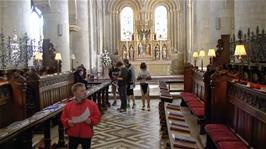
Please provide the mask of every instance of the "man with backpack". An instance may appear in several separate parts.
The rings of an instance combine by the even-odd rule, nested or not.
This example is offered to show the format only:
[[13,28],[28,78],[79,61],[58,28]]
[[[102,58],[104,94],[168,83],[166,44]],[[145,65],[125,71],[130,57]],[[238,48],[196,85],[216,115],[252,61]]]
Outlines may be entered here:
[[128,59],[124,59],[123,61],[128,71],[127,86],[127,90],[128,102],[127,107],[130,108],[130,97],[133,103],[132,108],[133,109],[134,109],[136,105],[135,102],[134,90],[135,86],[135,71],[134,67],[130,64]]
[[117,84],[118,86],[118,90],[121,102],[121,106],[118,110],[121,112],[126,112],[127,110],[127,84],[128,72],[127,68],[124,67],[122,62],[120,60],[118,63],[117,61],[116,67],[120,70],[119,74],[117,78],[118,82]]

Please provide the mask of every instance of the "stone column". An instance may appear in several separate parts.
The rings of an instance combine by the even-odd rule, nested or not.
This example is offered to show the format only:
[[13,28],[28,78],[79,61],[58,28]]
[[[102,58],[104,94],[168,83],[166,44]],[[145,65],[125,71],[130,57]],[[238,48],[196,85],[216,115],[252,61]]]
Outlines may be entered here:
[[69,37],[69,24],[68,5],[68,1],[66,0],[52,0],[54,1],[50,1],[51,5],[50,11],[44,12],[43,11],[44,19],[44,38],[46,39],[50,39],[52,43],[53,43],[56,50],[61,53],[62,57],[62,66],[61,70],[62,72],[71,70],[70,60],[70,56]]
[[5,0],[1,0],[0,3],[0,32],[3,32],[5,35],[10,36],[16,31],[16,34],[19,36],[23,35],[24,33],[28,33],[29,36],[31,25],[30,27],[31,8],[31,0],[23,0],[15,1]]
[[90,64],[91,69],[94,68],[96,68],[96,62],[97,52],[96,54],[97,49],[95,48],[98,48],[94,45],[96,45],[96,39],[95,41],[96,34],[95,36],[96,32],[97,34],[95,21],[96,15],[95,10],[97,9],[95,3],[97,1],[91,0],[89,2],[89,16],[90,32],[90,52],[91,62],[91,66]]
[[[192,50],[197,50],[204,49],[207,54],[207,50],[211,47],[210,44],[210,29],[211,31],[210,24],[210,19],[214,18],[212,17],[210,17],[210,0],[207,0],[203,1],[193,1],[193,36],[193,44]],[[209,62],[206,62],[208,59],[206,55],[204,58],[204,65],[205,65]],[[200,57],[199,62],[201,59]]]
[[88,44],[89,38],[89,30],[88,22],[89,18],[88,13],[88,1],[86,0],[78,0],[76,1],[77,7],[77,24],[80,28],[81,29],[77,32],[73,32],[72,35],[72,50],[76,57],[75,62],[74,60],[75,65],[73,66],[78,66],[82,64],[84,64],[85,68],[90,68],[90,61],[89,42]]

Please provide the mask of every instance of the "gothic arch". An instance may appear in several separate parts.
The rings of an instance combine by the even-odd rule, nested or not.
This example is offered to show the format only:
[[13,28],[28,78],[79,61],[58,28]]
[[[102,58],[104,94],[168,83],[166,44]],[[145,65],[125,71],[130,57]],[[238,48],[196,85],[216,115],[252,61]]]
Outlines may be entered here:
[[155,0],[153,1],[149,1],[148,0],[146,9],[149,10],[150,10],[151,14],[150,12],[150,18],[153,19],[154,17],[154,12],[157,7],[161,5],[162,6],[166,7],[166,8],[168,12],[168,16],[174,11],[181,11],[180,2],[181,1],[165,0]]
[[109,0],[107,4],[107,12],[119,11],[120,12],[123,8],[127,6],[132,8],[134,12],[137,11],[139,11],[141,9],[141,5],[139,1],[137,0]]
[[147,8],[145,9],[149,10],[154,11],[156,7],[160,5],[164,6],[169,10],[167,11],[175,10],[180,11],[181,7],[180,6],[180,1],[166,0],[156,0],[152,1],[148,1],[147,4]]

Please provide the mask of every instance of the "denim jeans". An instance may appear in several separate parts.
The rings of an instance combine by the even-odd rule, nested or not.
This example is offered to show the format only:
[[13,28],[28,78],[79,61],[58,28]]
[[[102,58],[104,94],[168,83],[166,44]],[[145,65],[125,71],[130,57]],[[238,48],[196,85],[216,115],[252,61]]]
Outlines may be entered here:
[[126,109],[127,107],[127,94],[126,89],[127,91],[127,86],[119,86],[118,90],[120,97],[121,103],[121,107],[119,108],[123,109]]

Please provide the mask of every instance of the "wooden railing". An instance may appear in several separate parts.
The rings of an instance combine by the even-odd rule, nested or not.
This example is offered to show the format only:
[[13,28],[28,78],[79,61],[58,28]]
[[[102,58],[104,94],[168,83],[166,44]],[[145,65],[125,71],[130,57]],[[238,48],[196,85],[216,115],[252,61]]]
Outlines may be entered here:
[[28,78],[26,82],[27,86],[26,92],[27,102],[27,116],[30,116],[36,112],[41,110],[46,107],[64,99],[71,97],[71,86],[72,86],[74,82],[74,78],[73,73],[66,73],[50,75],[43,76],[39,76],[35,73],[28,73]]
[[230,125],[239,135],[247,141],[249,145],[257,149],[260,149],[265,148],[266,144],[266,93],[252,89],[249,88],[243,85],[237,83],[233,83],[229,82],[228,87],[228,97],[229,103],[230,113],[228,113],[228,117],[229,119]]
[[[65,104],[70,100],[66,99],[58,102],[45,108],[28,118],[21,121],[15,122],[4,128],[0,129],[0,148],[3,149],[18,148],[27,149],[32,148],[32,143],[33,131],[35,127],[39,126],[43,127],[44,141],[45,146],[43,147],[46,149],[51,149],[51,133],[50,124],[51,120],[55,118],[58,119],[58,123],[59,127],[58,126],[59,139],[57,147],[65,147],[64,134],[64,130],[63,126],[60,121],[60,115],[63,109]],[[107,81],[93,87],[87,90],[87,96],[93,98],[97,102],[100,107],[98,108],[103,109],[108,106],[108,88],[111,82]]]

